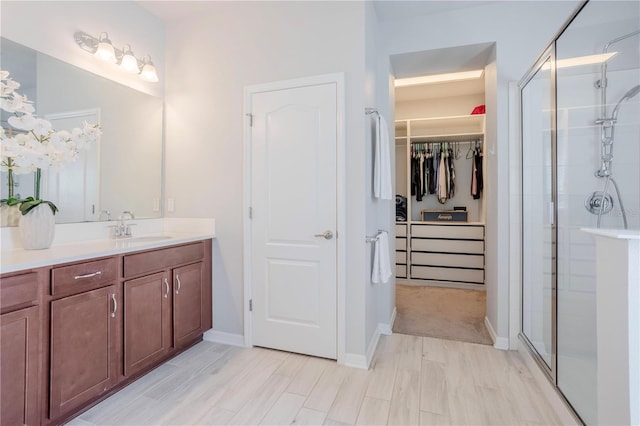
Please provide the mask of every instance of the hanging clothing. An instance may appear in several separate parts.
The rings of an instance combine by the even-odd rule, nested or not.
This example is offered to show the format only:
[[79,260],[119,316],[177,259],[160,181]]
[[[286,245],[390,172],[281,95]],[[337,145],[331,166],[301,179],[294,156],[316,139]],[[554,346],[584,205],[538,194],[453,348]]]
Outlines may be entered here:
[[423,193],[421,184],[420,171],[420,159],[418,154],[414,152],[411,158],[411,195],[416,197],[416,201],[422,201]]
[[474,199],[481,199],[481,193],[483,189],[483,155],[481,149],[478,148],[474,157],[475,170],[476,182],[476,192],[473,196]]
[[440,157],[440,162],[438,168],[438,192],[437,190],[438,201],[442,204],[446,203],[447,199],[447,168],[445,159],[445,155],[442,151]]
[[449,189],[448,198],[453,198],[455,194],[455,174],[454,157],[453,150],[449,149]]
[[386,283],[392,275],[390,263],[389,242],[388,233],[385,231],[380,231],[374,244],[374,254],[372,275],[371,279],[373,283]]

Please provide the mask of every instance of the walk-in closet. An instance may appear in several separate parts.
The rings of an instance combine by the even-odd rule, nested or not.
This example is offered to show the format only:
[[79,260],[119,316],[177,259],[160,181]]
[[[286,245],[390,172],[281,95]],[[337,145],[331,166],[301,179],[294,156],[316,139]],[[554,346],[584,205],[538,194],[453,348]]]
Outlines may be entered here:
[[485,87],[482,69],[473,77],[444,82],[403,86],[405,80],[397,80],[395,97],[396,219],[396,292],[397,316],[394,331],[402,333],[488,344],[492,342],[484,324],[486,310],[485,277],[485,199],[484,195],[485,149]]

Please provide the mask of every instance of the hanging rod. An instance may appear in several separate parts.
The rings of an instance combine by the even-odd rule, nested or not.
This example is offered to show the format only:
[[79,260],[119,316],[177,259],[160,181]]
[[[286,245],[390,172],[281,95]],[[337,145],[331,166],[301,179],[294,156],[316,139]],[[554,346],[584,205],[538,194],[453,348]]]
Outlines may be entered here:
[[379,115],[380,115],[378,110],[375,108],[371,108],[367,107],[366,109],[365,107],[365,114],[368,115],[374,114]]
[[452,144],[467,144],[480,143],[482,139],[476,139],[478,140],[460,141],[412,141],[409,143],[414,144],[445,144],[443,143]]
[[378,230],[378,231],[377,235],[369,237],[370,236],[365,237],[365,241],[366,243],[370,243],[378,241],[382,232],[388,232],[383,230]]

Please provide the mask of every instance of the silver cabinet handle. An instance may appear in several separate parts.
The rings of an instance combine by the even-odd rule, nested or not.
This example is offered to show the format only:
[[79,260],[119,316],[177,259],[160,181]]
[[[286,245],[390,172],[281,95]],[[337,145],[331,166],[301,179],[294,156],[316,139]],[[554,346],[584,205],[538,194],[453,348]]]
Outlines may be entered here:
[[322,237],[326,239],[327,240],[329,240],[333,238],[333,233],[329,230],[327,230],[320,234],[315,234],[314,237]]
[[176,275],[177,286],[176,293],[177,294],[179,294],[179,291],[181,287],[181,282],[179,278],[179,275]]
[[74,279],[77,280],[81,279],[90,278],[98,276],[99,276],[103,273],[101,271],[97,271],[97,272],[81,275],[74,276]]
[[111,317],[115,318],[117,310],[117,304],[116,295],[114,294],[112,294],[111,297],[113,301],[114,305],[114,308],[112,312],[111,313]]
[[164,282],[166,290],[164,294],[164,298],[168,298],[169,289],[169,285],[168,280],[165,276],[164,281]]

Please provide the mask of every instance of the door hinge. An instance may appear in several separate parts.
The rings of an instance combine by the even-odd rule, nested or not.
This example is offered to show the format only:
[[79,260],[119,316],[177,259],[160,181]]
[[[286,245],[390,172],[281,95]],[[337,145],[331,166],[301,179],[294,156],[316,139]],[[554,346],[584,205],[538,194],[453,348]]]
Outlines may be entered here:
[[244,114],[249,118],[249,126],[252,127],[253,125],[253,115],[250,113],[246,113],[248,114]]
[[252,219],[253,217],[253,211],[252,207],[249,207],[249,212],[248,210],[249,218]]
[[249,311],[252,311],[253,309],[252,299],[250,299],[249,302]]

